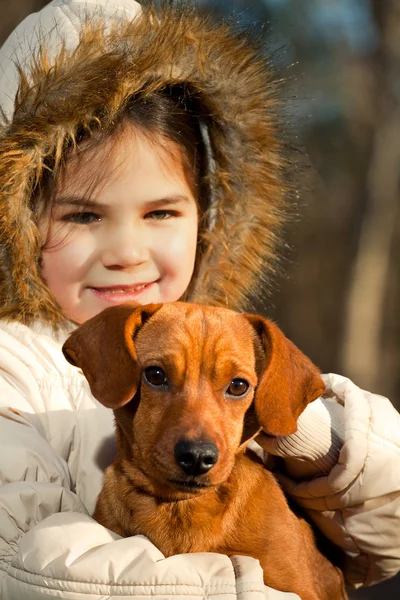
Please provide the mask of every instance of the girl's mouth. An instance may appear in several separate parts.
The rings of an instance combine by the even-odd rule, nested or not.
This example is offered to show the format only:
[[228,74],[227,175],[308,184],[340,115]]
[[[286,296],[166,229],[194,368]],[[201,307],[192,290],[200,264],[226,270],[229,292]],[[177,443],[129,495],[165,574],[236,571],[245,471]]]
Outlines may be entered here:
[[107,302],[120,304],[126,302],[133,301],[139,298],[143,292],[151,288],[156,282],[151,282],[149,283],[139,284],[132,286],[121,287],[113,286],[109,288],[103,287],[89,287],[95,296]]

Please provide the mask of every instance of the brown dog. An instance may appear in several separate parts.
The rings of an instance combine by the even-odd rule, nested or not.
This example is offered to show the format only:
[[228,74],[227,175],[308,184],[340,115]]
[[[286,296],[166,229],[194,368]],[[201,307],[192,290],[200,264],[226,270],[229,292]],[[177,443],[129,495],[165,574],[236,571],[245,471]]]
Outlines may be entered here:
[[252,452],[246,452],[247,443],[262,429],[269,435],[287,435],[296,431],[296,420],[307,404],[323,392],[324,386],[317,369],[283,334],[273,323],[255,315],[239,314],[229,310],[182,303],[143,306],[123,305],[108,309],[79,327],[64,344],[63,351],[69,361],[81,367],[89,382],[93,394],[100,402],[114,410],[117,434],[118,456],[106,472],[94,515],[101,524],[123,536],[145,534],[166,556],[189,552],[213,552],[250,555],[260,560],[266,584],[278,590],[297,593],[303,600],[338,600],[346,598],[342,573],[318,551],[310,525],[291,511],[277,481]]

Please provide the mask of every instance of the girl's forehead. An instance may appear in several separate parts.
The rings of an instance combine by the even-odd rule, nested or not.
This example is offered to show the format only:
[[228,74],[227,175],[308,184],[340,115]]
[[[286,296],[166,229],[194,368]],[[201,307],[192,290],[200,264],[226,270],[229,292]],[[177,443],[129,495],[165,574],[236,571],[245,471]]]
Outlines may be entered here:
[[89,197],[104,193],[123,182],[134,184],[149,178],[149,185],[152,180],[156,186],[161,180],[166,187],[188,189],[191,193],[195,191],[184,167],[183,149],[173,142],[159,135],[149,135],[130,125],[125,127],[118,133],[109,138],[99,142],[86,141],[68,158],[60,176],[56,190],[56,196],[62,195],[66,193]]

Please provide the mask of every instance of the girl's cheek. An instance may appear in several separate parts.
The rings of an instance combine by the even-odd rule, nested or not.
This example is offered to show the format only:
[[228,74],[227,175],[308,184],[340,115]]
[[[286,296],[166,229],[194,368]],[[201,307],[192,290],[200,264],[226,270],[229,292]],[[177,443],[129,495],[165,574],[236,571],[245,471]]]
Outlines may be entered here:
[[49,276],[64,279],[65,281],[78,280],[83,277],[87,268],[87,262],[92,252],[92,245],[89,240],[85,240],[85,236],[72,236],[64,239],[55,244],[56,240],[49,243],[46,249],[42,251],[42,270],[44,277]]
[[160,246],[160,256],[164,255],[165,259],[168,263],[170,268],[175,271],[185,270],[185,271],[189,270],[193,271],[195,261],[197,246],[197,223],[188,223],[186,227],[185,226],[181,227]]

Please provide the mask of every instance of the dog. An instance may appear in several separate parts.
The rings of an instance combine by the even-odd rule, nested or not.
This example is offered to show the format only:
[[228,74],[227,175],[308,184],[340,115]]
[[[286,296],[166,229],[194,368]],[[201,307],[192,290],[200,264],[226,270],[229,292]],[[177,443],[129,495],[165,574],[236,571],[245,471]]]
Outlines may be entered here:
[[93,517],[101,524],[122,536],[145,535],[167,556],[191,552],[211,552],[248,555],[258,559],[263,569],[265,584],[277,590],[296,593],[303,600],[339,600],[347,598],[342,572],[319,551],[311,526],[292,511],[274,476],[254,453],[245,449],[261,430],[272,437],[295,433],[297,419],[308,403],[323,394],[324,384],[316,367],[284,335],[274,323],[257,315],[241,314],[226,309],[178,302],[140,306],[127,304],[109,308],[85,323],[72,333],[62,348],[68,361],[82,369],[97,400],[114,411],[118,452],[116,459],[106,471]]

